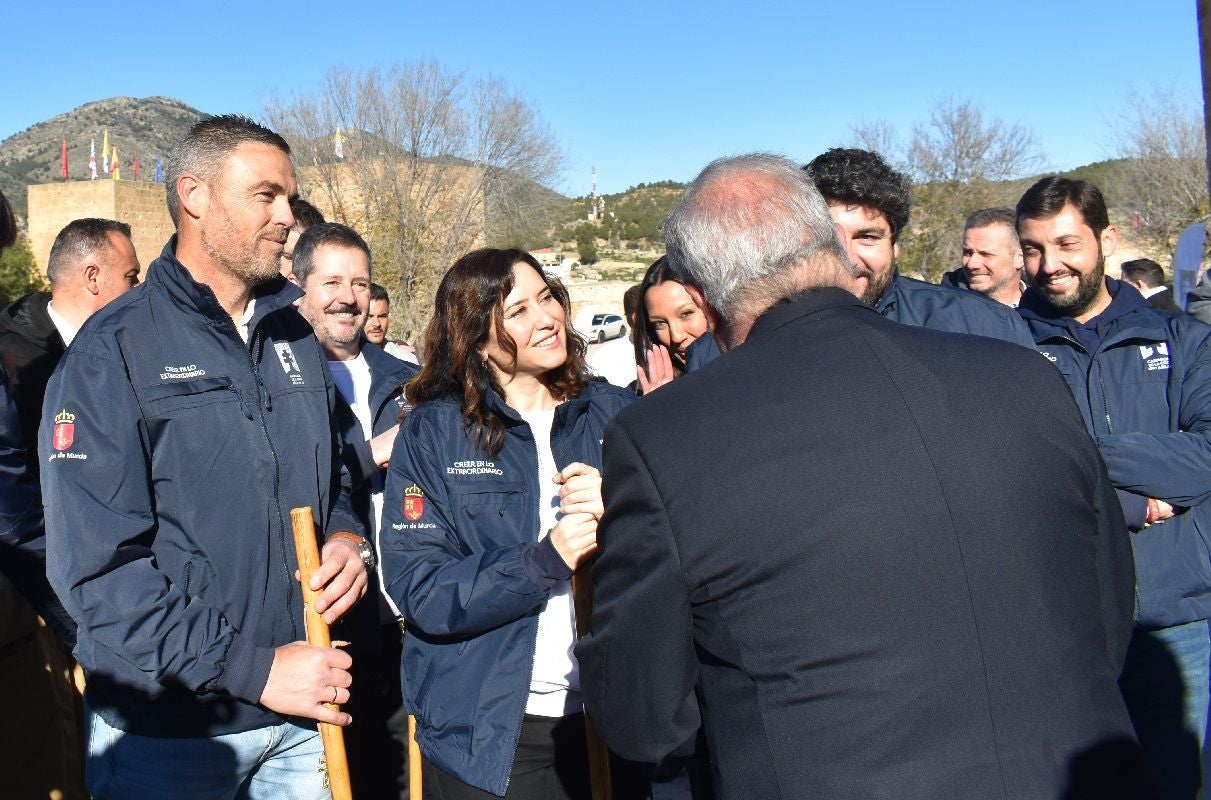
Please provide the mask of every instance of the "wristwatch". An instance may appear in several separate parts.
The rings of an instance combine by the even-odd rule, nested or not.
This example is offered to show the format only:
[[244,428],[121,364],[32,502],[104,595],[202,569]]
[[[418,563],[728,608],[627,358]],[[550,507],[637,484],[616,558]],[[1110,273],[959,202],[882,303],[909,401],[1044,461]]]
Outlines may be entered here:
[[358,553],[365,566],[368,571],[374,570],[377,564],[376,554],[373,546],[370,541],[349,531],[338,531],[328,535],[328,540],[336,539],[340,539],[348,541],[354,544],[358,549]]

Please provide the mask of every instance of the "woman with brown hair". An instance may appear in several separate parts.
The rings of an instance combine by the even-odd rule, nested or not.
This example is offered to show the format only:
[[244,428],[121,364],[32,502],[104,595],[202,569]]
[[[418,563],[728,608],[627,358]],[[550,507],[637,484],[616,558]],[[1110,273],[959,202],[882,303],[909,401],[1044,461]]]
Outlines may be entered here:
[[382,537],[384,581],[409,624],[403,656],[408,708],[417,715],[417,741],[434,770],[429,783],[440,798],[588,798],[588,771],[569,580],[576,566],[595,549],[597,523],[601,515],[600,444],[606,423],[635,396],[626,391],[585,377],[585,342],[571,330],[568,294],[527,252],[484,248],[461,257],[442,278],[424,341],[425,366],[405,387],[413,409],[403,423],[393,451],[386,487]]

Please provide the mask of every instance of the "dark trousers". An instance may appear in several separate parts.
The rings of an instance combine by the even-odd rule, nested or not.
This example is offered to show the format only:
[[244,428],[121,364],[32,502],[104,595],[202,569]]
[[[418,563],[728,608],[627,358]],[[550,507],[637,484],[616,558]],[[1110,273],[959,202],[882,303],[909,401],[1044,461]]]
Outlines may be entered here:
[[[524,717],[517,751],[505,800],[590,800],[591,796],[584,717],[582,713],[558,718],[551,718],[528,715]],[[426,796],[432,800],[497,800],[497,796],[466,784],[426,762],[425,782]],[[640,800],[650,795],[640,766],[611,757],[611,769],[615,800]]]

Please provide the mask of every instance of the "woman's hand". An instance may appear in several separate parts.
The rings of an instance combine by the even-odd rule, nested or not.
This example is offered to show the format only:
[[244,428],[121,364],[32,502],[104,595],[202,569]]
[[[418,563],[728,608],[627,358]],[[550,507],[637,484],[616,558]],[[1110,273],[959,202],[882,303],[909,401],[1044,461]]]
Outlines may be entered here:
[[597,524],[604,511],[601,490],[601,476],[596,468],[574,461],[553,477],[554,482],[560,485],[560,508],[561,518],[550,534],[552,544],[566,564],[574,570],[582,561],[596,549],[596,538]]
[[556,474],[553,479],[561,487],[559,493],[561,501],[559,511],[565,515],[580,513],[588,513],[598,521],[604,512],[601,488],[602,482],[600,474],[594,467],[574,461],[561,472]]
[[645,395],[666,384],[671,382],[676,376],[668,349],[661,344],[654,344],[647,352],[648,367],[645,371],[642,365],[637,365],[637,376],[640,387]]
[[562,559],[574,571],[584,559],[596,549],[597,518],[587,513],[576,513],[563,516],[549,534],[552,544]]

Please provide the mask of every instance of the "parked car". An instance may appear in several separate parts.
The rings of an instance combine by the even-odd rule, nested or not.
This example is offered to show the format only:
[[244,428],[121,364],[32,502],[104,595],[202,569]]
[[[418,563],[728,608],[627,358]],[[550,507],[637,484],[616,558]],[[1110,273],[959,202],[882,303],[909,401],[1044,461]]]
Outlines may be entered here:
[[625,336],[627,329],[622,316],[617,314],[611,314],[599,313],[592,316],[587,329],[582,332],[589,341],[600,343],[604,340]]

